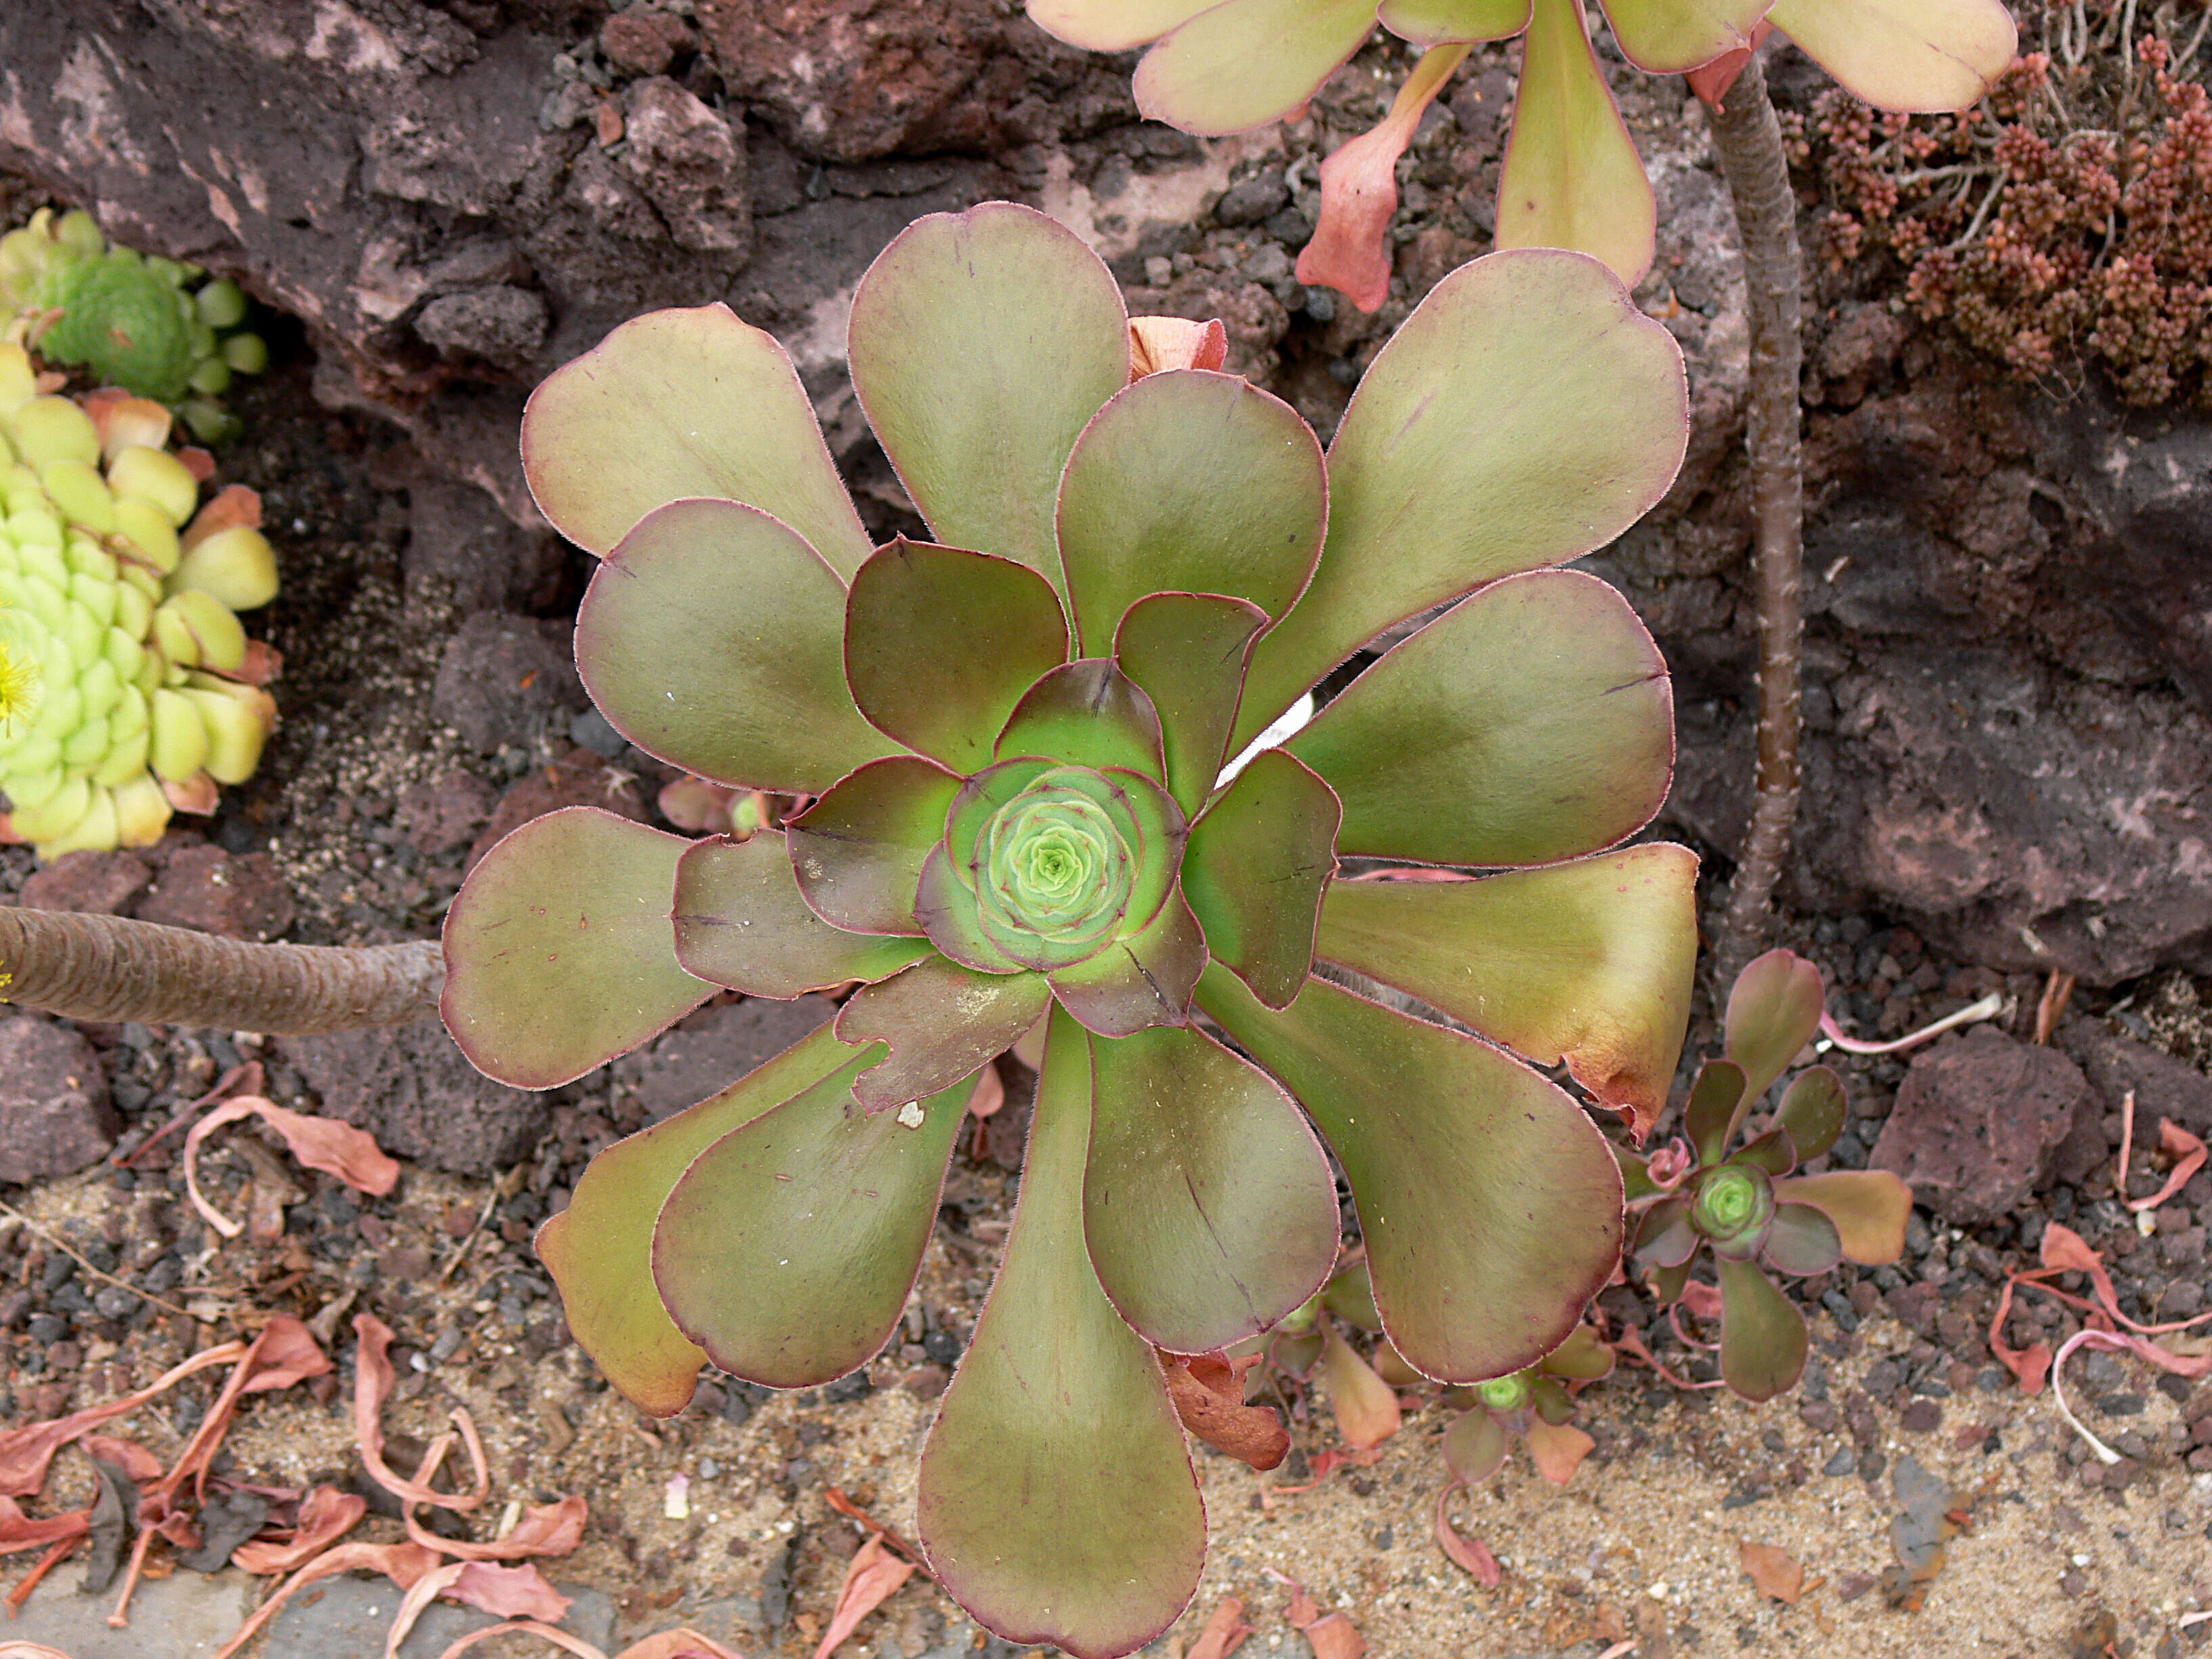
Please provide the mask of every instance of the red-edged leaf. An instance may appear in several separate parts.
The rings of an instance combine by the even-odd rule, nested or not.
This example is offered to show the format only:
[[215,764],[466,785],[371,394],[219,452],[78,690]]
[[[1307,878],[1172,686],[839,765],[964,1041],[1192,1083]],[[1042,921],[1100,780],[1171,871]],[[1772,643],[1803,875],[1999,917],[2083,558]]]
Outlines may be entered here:
[[826,1659],[867,1616],[904,1584],[915,1570],[913,1564],[886,1550],[880,1535],[871,1535],[850,1560],[829,1626],[815,1651],[814,1659]]

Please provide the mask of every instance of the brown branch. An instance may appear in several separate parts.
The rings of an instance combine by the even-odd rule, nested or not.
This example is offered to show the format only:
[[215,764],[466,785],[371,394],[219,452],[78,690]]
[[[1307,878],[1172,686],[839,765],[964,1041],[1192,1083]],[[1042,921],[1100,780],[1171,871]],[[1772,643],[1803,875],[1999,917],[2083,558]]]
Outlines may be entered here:
[[1799,796],[1800,667],[1802,628],[1802,470],[1800,421],[1802,258],[1796,229],[1796,208],[1777,118],[1759,60],[1753,57],[1711,118],[1716,146],[1733,198],[1743,249],[1750,335],[1747,421],[1754,530],[1753,561],[1759,637],[1757,763],[1753,807],[1717,944],[1719,984],[1728,985],[1764,939],[1771,897],[1788,855]]
[[246,943],[157,924],[112,916],[0,907],[0,1000],[74,1018],[113,1023],[131,1021],[284,1035],[305,1035],[409,1024],[435,1018],[445,974],[440,946],[434,941],[349,948]]

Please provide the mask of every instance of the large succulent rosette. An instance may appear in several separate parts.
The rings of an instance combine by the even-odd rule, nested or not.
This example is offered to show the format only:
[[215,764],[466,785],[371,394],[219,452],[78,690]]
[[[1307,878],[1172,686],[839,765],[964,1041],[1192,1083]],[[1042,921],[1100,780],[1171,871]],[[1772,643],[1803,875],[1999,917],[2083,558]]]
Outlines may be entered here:
[[[1133,376],[1132,326],[1107,269],[1075,236],[1029,209],[996,203],[910,227],[858,285],[849,333],[854,389],[935,542],[870,545],[783,351],[720,306],[639,318],[538,390],[524,425],[528,476],[552,522],[603,559],[577,621],[579,667],[602,713],[638,746],[720,784],[815,798],[782,831],[688,842],[590,808],[541,817],[488,854],[450,911],[447,1021],[479,1066],[522,1086],[555,1086],[648,1038],[720,988],[781,999],[858,981],[834,1022],[715,1097],[601,1153],[539,1239],[577,1337],[621,1391],[651,1412],[678,1410],[703,1363],[778,1388],[821,1384],[867,1362],[893,1331],[916,1276],[971,1079],[989,1059],[1044,1023],[1040,1088],[1006,1258],[922,1456],[918,1528],[943,1584],[992,1629],[1084,1656],[1125,1653],[1165,1628],[1196,1587],[1206,1539],[1200,1497],[1157,1352],[1209,1353],[1262,1332],[1315,1294],[1338,1252],[1339,1214],[1324,1139],[1350,1181],[1389,1340],[1425,1375],[1471,1382],[1526,1367],[1562,1340],[1617,1261],[1621,1176],[1583,1108],[1529,1065],[1565,1062],[1600,1101],[1647,1118],[1660,1104],[1684,1030],[1693,942],[1691,855],[1667,845],[1606,853],[1656,811],[1673,762],[1669,680],[1649,636],[1613,588],[1554,566],[1611,540],[1668,487],[1685,441],[1685,386],[1675,346],[1595,261],[1549,252],[1498,255],[1448,277],[1372,364],[1328,454],[1289,406],[1233,375],[1188,368]],[[1292,738],[1221,775],[1303,692],[1393,623],[1461,600],[1379,659]],[[1317,956],[1401,989],[1476,1032],[1405,1014],[1314,975]],[[1332,879],[1352,856],[1443,879]]]

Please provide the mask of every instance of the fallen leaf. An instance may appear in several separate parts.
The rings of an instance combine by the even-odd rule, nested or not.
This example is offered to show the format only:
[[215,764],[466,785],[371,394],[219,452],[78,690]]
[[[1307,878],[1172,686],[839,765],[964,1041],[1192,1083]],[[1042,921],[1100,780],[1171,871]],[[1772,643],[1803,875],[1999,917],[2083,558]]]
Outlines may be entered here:
[[225,1237],[237,1237],[242,1225],[222,1214],[207,1201],[196,1179],[199,1146],[213,1130],[250,1115],[258,1115],[276,1130],[301,1164],[332,1175],[353,1188],[376,1195],[387,1194],[397,1183],[400,1166],[381,1151],[367,1132],[337,1121],[295,1112],[258,1096],[242,1096],[222,1103],[198,1121],[186,1135],[182,1159],[189,1200],[203,1218]]
[[915,1570],[913,1564],[887,1552],[880,1535],[871,1535],[851,1559],[828,1627],[815,1650],[814,1659],[826,1659],[857,1627],[861,1621],[904,1584]]
[[481,1642],[506,1633],[526,1633],[533,1635],[581,1659],[606,1659],[603,1650],[574,1635],[534,1620],[523,1619],[505,1621],[483,1627],[455,1640],[438,1658],[454,1659]]
[[410,1536],[416,1542],[459,1559],[488,1561],[512,1561],[540,1555],[562,1555],[574,1551],[580,1542],[588,1516],[588,1506],[583,1497],[572,1495],[549,1505],[536,1506],[527,1510],[507,1535],[488,1544],[439,1537],[422,1527],[416,1514],[417,1504],[410,1499],[402,1504],[403,1518]]
[[736,1651],[685,1627],[651,1635],[623,1651],[617,1659],[743,1659]]
[[1259,1471],[1278,1468],[1290,1449],[1290,1437],[1275,1412],[1264,1407],[1247,1405],[1243,1398],[1243,1376],[1261,1358],[1255,1354],[1232,1361],[1221,1353],[1187,1356],[1160,1353],[1169,1395],[1184,1426],[1196,1437]]
[[2156,1208],[2185,1187],[2190,1180],[2207,1162],[2208,1150],[2203,1140],[2169,1119],[2160,1119],[2160,1146],[2176,1160],[2165,1182],[2154,1194],[2132,1200],[2125,1197],[2129,1154],[2131,1145],[2134,1096],[2130,1091],[2124,1103],[2123,1145],[2114,1178],[2126,1209],[2138,1212]]
[[393,1659],[420,1616],[433,1601],[442,1595],[500,1617],[538,1620],[554,1625],[565,1615],[571,1600],[557,1592],[532,1565],[507,1566],[473,1561],[457,1561],[441,1565],[422,1575],[407,1590],[386,1640],[386,1659]]
[[[302,1500],[291,1539],[283,1541],[249,1541],[240,1545],[231,1556],[232,1563],[250,1574],[266,1575],[289,1572],[313,1558],[358,1523],[367,1512],[367,1501],[358,1495],[325,1484],[311,1490]],[[450,1547],[449,1540],[439,1540],[441,1547]]]
[[465,1513],[480,1506],[490,1494],[489,1470],[473,1420],[465,1407],[456,1407],[451,1414],[471,1454],[476,1475],[472,1490],[459,1493],[441,1492],[429,1486],[426,1476],[407,1480],[392,1471],[385,1457],[380,1410],[396,1382],[396,1374],[387,1355],[393,1333],[372,1314],[356,1314],[353,1324],[358,1340],[354,1414],[357,1445],[370,1475],[398,1498]]
[[1395,169],[1428,106],[1467,52],[1464,47],[1446,47],[1426,53],[1401,88],[1388,113],[1375,127],[1341,145],[1323,160],[1319,173],[1322,197],[1319,224],[1297,263],[1296,275],[1303,284],[1334,287],[1364,312],[1375,312],[1387,298],[1392,269],[1389,224],[1399,201]]
[[269,1501],[253,1492],[235,1490],[219,1499],[202,1506],[196,1518],[201,1535],[198,1546],[178,1557],[181,1565],[203,1572],[216,1572],[228,1562],[234,1552],[259,1531],[268,1518]]
[[1394,1390],[1336,1332],[1333,1324],[1324,1319],[1322,1363],[1328,1389],[1331,1408],[1341,1435],[1351,1446],[1363,1450],[1376,1445],[1396,1432],[1401,1423],[1401,1411]]
[[51,1647],[28,1641],[16,1640],[0,1642],[0,1659],[71,1659],[70,1656]]
[[309,1584],[337,1573],[357,1571],[383,1572],[404,1591],[437,1566],[437,1556],[412,1541],[383,1545],[357,1542],[337,1546],[298,1570],[255,1609],[239,1631],[210,1659],[229,1659],[249,1643],[294,1595]]
[[1367,1646],[1359,1632],[1343,1613],[1331,1612],[1304,1631],[1316,1659],[1362,1659]]
[[1243,1621],[1244,1604],[1235,1596],[1224,1596],[1217,1605],[1192,1646],[1186,1651],[1185,1659],[1229,1659],[1254,1632],[1254,1626]]
[[92,1511],[88,1509],[33,1518],[25,1516],[14,1498],[0,1496],[0,1555],[8,1555],[34,1548],[43,1548],[58,1541],[82,1537],[88,1527]]
[[1132,383],[1152,374],[1174,369],[1219,370],[1226,360],[1227,338],[1224,324],[1218,319],[1202,322],[1172,317],[1141,316],[1128,319],[1130,349],[1129,380]]
[[1787,1605],[1796,1605],[1805,1590],[1805,1569],[1793,1556],[1779,1547],[1740,1540],[1739,1552],[1742,1569],[1762,1594]]
[[992,1116],[1004,1106],[1006,1097],[1005,1086],[995,1064],[987,1063],[978,1073],[966,1109],[969,1115],[980,1118]]
[[62,1447],[107,1422],[129,1415],[191,1374],[233,1360],[246,1352],[246,1344],[234,1341],[208,1349],[174,1367],[145,1389],[105,1405],[88,1408],[62,1419],[0,1432],[0,1496],[12,1498],[35,1495],[43,1486],[52,1457]]
[[1463,1489],[1462,1483],[1453,1483],[1439,1492],[1435,1511],[1434,1529],[1437,1540],[1448,1559],[1475,1577],[1485,1588],[1496,1588],[1501,1581],[1501,1569],[1491,1552],[1480,1540],[1462,1536],[1451,1527],[1447,1510],[1452,1494]]
[[93,1458],[113,1463],[137,1483],[147,1483],[158,1479],[163,1472],[163,1462],[149,1449],[131,1439],[88,1432],[82,1438],[82,1446]]

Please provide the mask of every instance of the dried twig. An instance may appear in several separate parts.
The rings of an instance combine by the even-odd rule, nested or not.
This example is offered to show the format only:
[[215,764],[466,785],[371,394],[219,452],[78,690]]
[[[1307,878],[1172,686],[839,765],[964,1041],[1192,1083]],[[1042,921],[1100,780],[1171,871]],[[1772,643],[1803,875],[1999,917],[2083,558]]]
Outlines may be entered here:
[[188,1310],[97,1267],[58,1233],[1,1200],[0,1212],[13,1217],[75,1261],[84,1272],[102,1281],[122,1289],[168,1311],[184,1317],[195,1317]]

